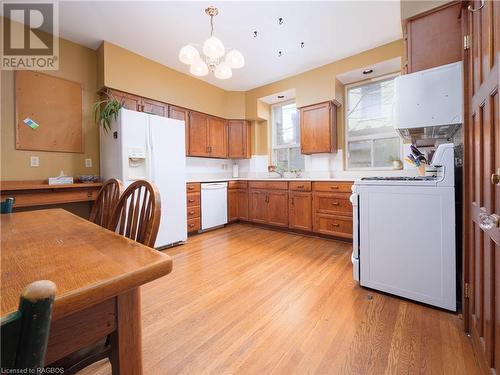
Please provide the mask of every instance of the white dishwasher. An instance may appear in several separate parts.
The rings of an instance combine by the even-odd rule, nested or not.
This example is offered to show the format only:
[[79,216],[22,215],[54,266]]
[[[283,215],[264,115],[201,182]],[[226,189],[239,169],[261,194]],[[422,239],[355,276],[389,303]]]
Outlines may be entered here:
[[216,183],[201,183],[201,230],[206,230],[222,226],[228,222],[227,213],[227,190],[228,182],[218,182]]

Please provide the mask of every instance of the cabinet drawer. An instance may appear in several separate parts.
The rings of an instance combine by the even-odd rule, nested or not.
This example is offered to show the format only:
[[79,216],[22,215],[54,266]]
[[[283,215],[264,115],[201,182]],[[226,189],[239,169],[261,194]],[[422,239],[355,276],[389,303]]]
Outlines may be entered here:
[[187,207],[198,206],[200,206],[200,193],[191,193],[187,194]]
[[187,217],[188,219],[199,218],[201,210],[200,211],[200,206],[191,206],[193,207],[188,207],[187,212]]
[[229,189],[246,189],[248,186],[248,182],[246,181],[229,181],[228,186]]
[[193,218],[195,219],[191,219],[187,220],[187,231],[188,233],[192,232],[197,231],[200,229],[201,225],[201,219],[199,218]]
[[288,188],[288,182],[284,181],[250,181],[249,184],[249,188],[254,189],[262,189],[281,190],[287,190]]
[[314,191],[327,192],[338,192],[351,193],[351,189],[352,183],[350,182],[314,182],[313,187]]
[[346,238],[352,238],[352,219],[322,214],[315,214],[315,220],[314,231],[318,233],[335,236]]
[[189,193],[193,193],[202,191],[201,190],[201,184],[199,183],[187,183],[186,190]]
[[330,214],[334,214],[346,216],[352,216],[352,205],[349,199],[349,194],[340,194],[318,193],[314,193],[314,204],[315,212],[320,213]]
[[311,191],[311,187],[312,183],[310,181],[306,181],[302,182],[291,181],[290,183],[289,181],[289,189],[295,191]]

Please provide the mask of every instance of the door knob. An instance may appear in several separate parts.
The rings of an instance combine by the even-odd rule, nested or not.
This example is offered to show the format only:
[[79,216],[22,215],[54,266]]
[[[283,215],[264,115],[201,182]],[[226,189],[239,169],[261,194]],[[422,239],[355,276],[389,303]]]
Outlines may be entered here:
[[481,229],[486,230],[487,230],[500,227],[500,216],[499,216],[495,214],[489,215],[485,213],[480,213],[478,217],[479,219],[479,225]]
[[491,176],[491,183],[494,185],[500,185],[500,167],[497,171],[497,173],[493,173]]

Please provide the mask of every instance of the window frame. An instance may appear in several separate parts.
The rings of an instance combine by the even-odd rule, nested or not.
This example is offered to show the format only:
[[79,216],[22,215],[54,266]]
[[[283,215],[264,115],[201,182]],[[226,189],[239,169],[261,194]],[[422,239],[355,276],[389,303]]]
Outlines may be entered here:
[[344,170],[349,171],[376,171],[380,170],[383,171],[394,170],[394,168],[389,166],[387,167],[374,167],[374,155],[373,151],[374,147],[374,142],[377,140],[398,138],[399,142],[399,156],[401,161],[403,157],[403,141],[396,132],[395,137],[393,133],[383,133],[371,136],[363,136],[355,137],[354,141],[370,141],[371,145],[371,167],[349,167],[348,159],[349,157],[349,150],[348,148],[349,140],[353,141],[353,139],[349,139],[348,130],[348,116],[349,100],[348,91],[353,88],[364,86],[374,82],[383,81],[395,78],[401,74],[397,72],[388,74],[360,81],[345,85],[344,96],[345,100],[344,121]]
[[275,150],[282,149],[286,149],[288,156],[287,160],[288,160],[287,170],[290,170],[290,150],[294,148],[298,149],[303,158],[305,156],[301,154],[300,133],[300,112],[296,106],[297,111],[299,126],[298,142],[285,145],[276,145],[277,132],[275,124],[275,118],[274,109],[277,107],[282,107],[289,104],[296,103],[296,99],[291,99],[289,100],[273,104],[270,107],[271,117],[270,136],[271,140],[270,145],[270,157],[272,165],[277,165],[277,161],[274,159],[275,155]]

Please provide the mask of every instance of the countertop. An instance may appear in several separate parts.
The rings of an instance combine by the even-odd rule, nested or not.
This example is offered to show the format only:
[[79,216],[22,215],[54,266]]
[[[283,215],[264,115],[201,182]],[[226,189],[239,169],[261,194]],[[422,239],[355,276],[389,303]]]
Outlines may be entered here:
[[207,177],[205,178],[191,178],[187,179],[187,183],[213,182],[239,181],[288,181],[286,182],[293,181],[314,181],[337,182],[352,182],[356,179],[352,178],[268,178],[264,177],[260,178],[251,178],[253,177],[246,178],[240,177],[242,178],[213,178]]

